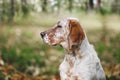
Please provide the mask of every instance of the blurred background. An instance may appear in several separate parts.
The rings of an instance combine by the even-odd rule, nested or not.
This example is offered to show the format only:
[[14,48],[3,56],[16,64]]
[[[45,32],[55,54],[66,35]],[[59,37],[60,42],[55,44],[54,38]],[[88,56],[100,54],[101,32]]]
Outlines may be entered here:
[[90,43],[94,45],[106,74],[107,80],[120,80],[120,0],[0,0],[0,80],[59,80],[59,73],[58,69],[61,62],[63,61],[65,53],[64,49],[58,46],[54,47],[51,47],[43,43],[40,37],[40,32],[50,28],[59,20],[63,18],[71,17],[75,17],[79,19],[82,25],[86,31]]

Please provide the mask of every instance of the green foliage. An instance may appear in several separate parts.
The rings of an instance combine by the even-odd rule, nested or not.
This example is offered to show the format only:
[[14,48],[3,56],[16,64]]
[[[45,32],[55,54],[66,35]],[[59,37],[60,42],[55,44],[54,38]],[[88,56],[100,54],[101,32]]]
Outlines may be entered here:
[[103,53],[105,51],[106,47],[107,46],[103,43],[100,43],[96,45],[100,45],[97,47],[97,51],[101,53]]
[[112,43],[111,47],[114,49],[112,51],[114,55],[118,61],[119,63],[120,61],[120,44],[119,46],[120,42],[120,33],[118,33],[115,37],[111,39],[111,45]]
[[0,80],[4,80],[4,76],[2,75],[2,71],[0,69]]

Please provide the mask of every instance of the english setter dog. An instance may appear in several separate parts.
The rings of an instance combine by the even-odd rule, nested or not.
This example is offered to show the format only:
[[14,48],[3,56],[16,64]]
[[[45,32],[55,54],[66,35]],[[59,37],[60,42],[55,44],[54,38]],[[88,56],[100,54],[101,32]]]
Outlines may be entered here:
[[60,72],[60,74],[61,80],[106,80],[105,74],[101,65],[100,61],[94,48],[89,42],[87,38],[86,34],[84,30],[81,26],[78,19],[74,18],[66,18],[68,19],[63,19],[57,22],[54,27],[50,29],[40,33],[41,36],[44,42],[49,45],[56,46],[54,45],[59,45],[63,47],[66,51],[65,57],[59,68]]

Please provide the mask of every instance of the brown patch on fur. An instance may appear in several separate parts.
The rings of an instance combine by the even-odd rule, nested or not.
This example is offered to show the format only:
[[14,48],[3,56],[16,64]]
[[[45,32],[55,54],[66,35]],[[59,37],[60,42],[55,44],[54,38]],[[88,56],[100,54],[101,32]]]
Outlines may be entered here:
[[81,48],[77,48],[77,51],[81,50],[79,49]]
[[70,66],[71,67],[73,67],[74,63],[68,58],[66,58],[66,60]]
[[69,24],[70,28],[70,36],[69,34],[70,38],[69,36],[71,45],[70,46],[74,45],[78,45],[84,38],[85,36],[82,28],[78,21],[74,20],[70,20]]
[[81,55],[79,55],[79,59],[82,59],[84,57]]
[[78,49],[78,47],[77,46],[81,44],[82,40],[86,37],[85,36],[84,32],[80,24],[77,20],[69,20],[70,33],[68,39],[68,50],[72,50],[75,45]]
[[49,38],[50,38],[49,41],[50,39],[50,43],[54,43],[54,42],[53,38],[55,33],[51,32],[54,30],[52,30],[47,33]]
[[71,68],[72,66],[73,68],[73,62],[72,61],[68,61],[68,62]]
[[72,74],[69,69],[67,73],[68,77],[71,77]]
[[78,80],[78,76],[73,76],[73,80]]
[[84,31],[83,30],[81,26],[77,20],[70,20],[69,24],[70,28],[70,39],[73,45],[76,45],[80,43],[80,41],[82,41],[85,37]]

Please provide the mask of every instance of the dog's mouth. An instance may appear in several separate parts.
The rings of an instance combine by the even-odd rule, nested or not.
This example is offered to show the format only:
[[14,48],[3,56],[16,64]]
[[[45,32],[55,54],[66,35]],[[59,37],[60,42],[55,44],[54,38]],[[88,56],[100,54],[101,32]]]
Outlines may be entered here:
[[42,41],[46,44],[50,46],[57,46],[57,43],[50,43],[50,40],[46,40],[45,37],[42,37]]
[[50,46],[57,46],[57,44],[53,44]]

